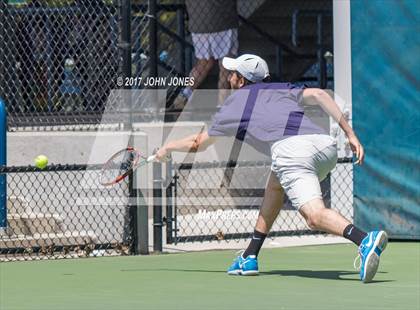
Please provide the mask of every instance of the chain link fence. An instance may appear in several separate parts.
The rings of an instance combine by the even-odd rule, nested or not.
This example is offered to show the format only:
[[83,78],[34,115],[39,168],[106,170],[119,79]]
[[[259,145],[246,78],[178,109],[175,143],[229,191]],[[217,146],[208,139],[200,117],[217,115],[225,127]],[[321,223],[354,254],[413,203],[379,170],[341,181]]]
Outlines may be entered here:
[[1,167],[0,173],[7,173],[7,191],[8,195],[7,206],[7,228],[0,233],[0,260],[33,259],[47,259],[111,255],[126,255],[134,253],[135,231],[135,217],[129,205],[129,191],[127,182],[122,182],[112,187],[102,187],[98,185],[100,166],[73,165],[71,166],[50,166],[42,171],[33,167]]
[[[235,167],[231,187],[223,187],[224,170],[229,166],[225,163],[206,163],[174,165],[171,188],[167,193],[167,199],[171,198],[166,211],[167,227],[167,243],[174,243],[195,242],[225,240],[237,240],[250,237],[256,222],[264,194],[264,186],[270,172],[271,163],[259,162],[248,162],[240,163]],[[343,158],[338,160],[337,166],[321,184],[324,200],[327,206],[338,211],[349,220],[353,219],[353,170],[351,158]],[[284,206],[280,213],[271,230],[270,236],[294,236],[320,233],[309,229],[304,219],[291,205],[286,196]]]
[[1,33],[0,54],[2,71],[0,89],[7,105],[10,126],[31,126],[97,123],[111,89],[115,88],[116,77],[120,71],[119,38],[119,18],[118,7],[111,1],[89,0],[91,1],[61,0],[59,1],[23,1],[19,4],[2,1],[2,18],[0,22]]
[[[325,53],[332,50],[332,0],[302,0],[290,2],[266,0],[228,0],[189,0],[133,1],[113,0],[34,0],[10,1],[2,0],[0,4],[2,18],[0,22],[0,95],[6,100],[10,128],[20,129],[24,128],[37,129],[47,126],[58,126],[53,129],[71,129],[90,130],[98,128],[95,124],[104,122],[101,116],[105,108],[111,112],[127,114],[107,100],[112,90],[122,88],[147,88],[139,78],[155,77],[168,78],[193,78],[194,83],[182,81],[174,85],[152,86],[168,89],[166,103],[167,112],[178,111],[184,107],[195,88],[221,89],[219,97],[211,108],[221,103],[227,93],[223,89],[229,88],[227,72],[216,63],[224,56],[234,56],[244,53],[255,53],[267,60],[274,80],[300,81],[325,88],[332,75],[331,53]],[[134,122],[143,121],[142,115],[151,112],[141,106],[137,111],[130,111],[135,114]],[[116,117],[107,123],[120,123],[120,119]]]
[[[42,170],[32,167],[1,167],[0,172],[7,174],[7,228],[0,232],[0,261],[19,260],[50,259],[112,255],[126,255],[138,253],[139,228],[138,209],[146,205],[134,205],[127,180],[111,187],[103,187],[98,184],[100,167],[95,165],[56,165]],[[251,236],[264,195],[264,185],[270,171],[270,164],[263,162],[240,162],[235,167],[231,186],[221,186],[227,162],[215,163],[177,164],[167,166],[166,181],[155,183],[154,194],[153,210],[153,222],[146,213],[143,222],[154,235],[154,248],[162,248],[162,230],[166,224],[166,244],[178,243],[245,239]],[[339,159],[336,167],[321,185],[326,205],[336,210],[349,219],[353,218],[352,173],[351,159]],[[270,236],[294,236],[320,233],[308,228],[303,218],[291,206],[286,198],[285,204],[270,232]],[[158,169],[159,175],[154,175],[154,180],[160,180],[161,170]],[[160,190],[155,192],[157,183]]]
[[[9,130],[96,130],[100,127],[115,130],[127,129],[134,122],[150,121],[149,113],[181,112],[195,88],[222,89],[212,107],[192,107],[215,109],[225,96],[223,89],[229,88],[226,74],[217,62],[224,56],[234,56],[244,53],[255,53],[267,60],[274,80],[312,82],[324,87],[333,70],[330,65],[328,75],[324,52],[332,46],[331,31],[332,0],[301,0],[292,2],[265,0],[177,0],[144,1],[140,0],[0,0],[0,95],[6,102]],[[1,168],[0,173],[7,173],[9,226],[1,235],[0,257],[4,260],[135,253],[135,210],[129,206],[130,187],[125,182],[112,189],[84,188],[82,182],[92,184],[98,179],[99,167],[81,166],[54,166],[43,171],[28,167]],[[192,179],[188,175],[198,173],[180,167],[167,193],[169,203],[166,214],[168,243],[175,242],[245,238],[252,228],[263,193],[262,189],[202,189],[189,180],[208,180],[220,173],[215,165]],[[125,94],[114,90],[142,89],[166,88],[166,111],[151,111],[148,105],[126,106]],[[309,232],[300,220],[292,216],[295,212],[286,207],[282,223],[273,230],[275,234]],[[194,77],[193,87],[186,87],[185,83],[146,86],[141,81],[148,77],[171,78]],[[346,186],[342,195],[343,203],[331,203],[332,207],[347,205],[351,197]],[[263,179],[265,166],[253,166],[254,174]],[[335,183],[324,185],[332,189]]]

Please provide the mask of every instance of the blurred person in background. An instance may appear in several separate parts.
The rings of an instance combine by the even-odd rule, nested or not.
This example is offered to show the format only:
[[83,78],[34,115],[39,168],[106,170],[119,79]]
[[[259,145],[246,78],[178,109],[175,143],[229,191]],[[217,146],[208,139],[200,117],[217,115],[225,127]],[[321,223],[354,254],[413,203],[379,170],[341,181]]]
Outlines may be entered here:
[[222,61],[223,57],[228,56],[232,57],[237,55],[238,51],[238,16],[236,8],[236,0],[186,0],[186,5],[189,17],[188,26],[192,36],[195,54],[197,61],[189,74],[194,80],[194,85],[183,88],[180,93],[175,99],[170,109],[183,109],[194,90],[198,88],[209,74],[214,65],[218,64],[219,68],[218,84],[219,92],[218,104],[222,103],[229,92],[230,86],[228,78],[228,72],[222,65]]

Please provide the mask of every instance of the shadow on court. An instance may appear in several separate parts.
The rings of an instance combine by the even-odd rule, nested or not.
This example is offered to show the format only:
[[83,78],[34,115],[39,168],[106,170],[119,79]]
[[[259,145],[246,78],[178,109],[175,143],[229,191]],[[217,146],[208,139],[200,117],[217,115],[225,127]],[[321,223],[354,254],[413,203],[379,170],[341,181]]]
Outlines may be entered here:
[[161,272],[159,271],[168,272],[184,272],[203,273],[226,273],[226,271],[218,270],[207,270],[187,269],[181,269],[163,268],[159,268],[157,269],[122,269],[121,272]]
[[[359,281],[358,275],[360,273],[353,271],[327,270],[320,270],[322,271],[314,270],[274,270],[270,271],[260,272],[258,276],[268,276],[272,275],[300,277],[304,278],[325,279],[330,280]],[[226,270],[210,270],[188,269],[157,268],[159,269],[122,269],[121,272],[180,272],[203,273],[221,273],[226,274]],[[373,280],[371,283],[394,282],[394,280]],[[386,272],[379,272],[376,274],[386,274]],[[353,277],[351,278],[346,278],[348,275]],[[357,277],[352,276],[357,275]]]
[[[273,271],[260,272],[260,276],[271,275],[290,276],[308,278],[335,280],[356,281],[360,281],[358,276],[359,272],[351,271],[329,270],[271,270]],[[374,280],[369,283],[392,282],[395,280]],[[385,273],[387,272],[379,272],[376,274]],[[347,278],[347,276],[352,276],[351,278]],[[356,275],[358,277],[352,277]]]

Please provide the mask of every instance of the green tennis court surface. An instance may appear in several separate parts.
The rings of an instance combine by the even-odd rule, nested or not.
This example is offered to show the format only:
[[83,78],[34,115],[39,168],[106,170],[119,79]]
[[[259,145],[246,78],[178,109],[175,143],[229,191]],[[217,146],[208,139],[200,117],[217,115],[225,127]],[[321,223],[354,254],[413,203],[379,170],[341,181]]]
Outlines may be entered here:
[[129,257],[117,257],[5,263],[0,264],[0,309],[207,309],[389,309],[420,309],[420,243],[390,243],[383,255],[379,271],[373,283],[363,285],[358,279],[358,275],[352,266],[357,247],[350,244],[300,247],[276,249],[263,249],[260,255],[260,277],[243,277],[227,276],[225,270],[234,257],[234,251],[220,251]]

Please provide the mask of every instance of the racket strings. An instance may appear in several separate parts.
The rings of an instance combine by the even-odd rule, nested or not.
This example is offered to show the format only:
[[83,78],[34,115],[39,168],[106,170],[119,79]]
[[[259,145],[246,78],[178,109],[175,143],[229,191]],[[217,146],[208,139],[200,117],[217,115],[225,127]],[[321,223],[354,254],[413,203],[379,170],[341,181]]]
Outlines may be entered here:
[[136,165],[140,158],[144,157],[132,150],[127,150],[124,152],[122,152],[109,160],[105,165],[102,171],[100,183],[105,184],[112,184],[113,182],[117,182],[127,174]]

